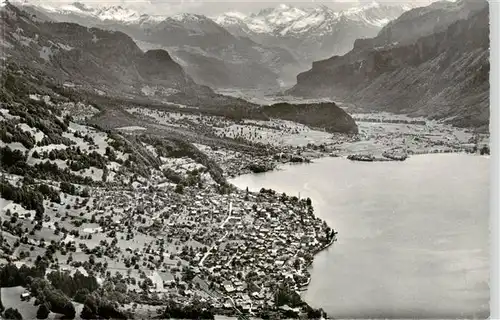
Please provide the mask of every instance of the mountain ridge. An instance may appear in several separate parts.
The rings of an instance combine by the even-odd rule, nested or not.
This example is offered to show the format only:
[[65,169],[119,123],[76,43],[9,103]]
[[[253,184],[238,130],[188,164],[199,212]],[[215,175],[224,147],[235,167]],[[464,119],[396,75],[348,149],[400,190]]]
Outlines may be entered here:
[[[449,21],[449,26],[437,28],[438,32],[419,37],[412,41],[408,39],[400,43],[391,43],[377,47],[386,41],[386,31],[381,31],[378,38],[363,40],[362,45],[356,45],[354,49],[344,56],[334,56],[328,59],[315,62],[310,70],[297,76],[297,84],[286,93],[298,96],[314,96],[329,97],[340,101],[356,104],[358,109],[366,111],[388,111],[445,120],[450,123],[459,126],[480,128],[487,131],[489,120],[489,84],[488,80],[489,66],[489,13],[487,3],[483,2],[483,9],[470,11],[458,1],[455,5],[467,12],[467,19],[458,19],[454,22]],[[427,23],[424,16],[423,24]]]
[[264,9],[257,13],[249,15],[235,12],[231,12],[214,17],[215,21],[237,36],[246,36],[257,42],[264,44],[274,43],[293,52],[304,64],[336,54],[342,54],[348,52],[356,39],[375,36],[380,29],[391,20],[396,18],[411,7],[407,5],[387,5],[374,2],[367,4],[341,11],[335,11],[323,5],[305,8],[294,7],[287,5],[278,5],[277,7]]

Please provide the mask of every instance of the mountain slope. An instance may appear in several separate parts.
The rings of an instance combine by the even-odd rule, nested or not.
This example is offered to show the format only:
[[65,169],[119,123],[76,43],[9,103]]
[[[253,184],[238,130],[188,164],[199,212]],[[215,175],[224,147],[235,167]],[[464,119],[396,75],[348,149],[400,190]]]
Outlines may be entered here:
[[[478,6],[476,2],[472,11],[466,1],[455,3],[453,12],[468,12],[468,19],[455,21],[442,31],[430,34],[412,41],[407,36],[400,44],[396,42],[382,46],[373,47],[368,44],[382,45],[395,39],[386,37],[396,25],[404,24],[404,21],[395,21],[392,28],[384,30],[374,39],[358,41],[354,49],[343,57],[336,56],[326,60],[314,63],[311,70],[298,75],[297,85],[287,93],[294,95],[331,97],[347,102],[353,103],[364,110],[382,110],[449,120],[454,125],[487,128],[489,120],[489,13],[487,4],[483,3],[481,11],[477,12]],[[413,16],[409,28],[420,30],[419,26],[428,24],[427,17],[417,12],[408,12]],[[444,29],[443,25],[435,30]],[[433,8],[428,8],[429,12],[433,12]],[[401,19],[408,19],[404,14]]]
[[89,27],[93,27],[124,32],[136,40],[142,49],[146,50],[151,48],[168,50],[176,61],[183,65],[187,73],[193,77],[198,83],[220,88],[228,88],[239,87],[244,88],[279,87],[281,77],[293,81],[292,73],[299,73],[298,63],[291,53],[284,49],[261,45],[246,38],[236,37],[207,17],[194,14],[178,14],[170,17],[142,15],[132,10],[117,6],[95,8],[76,3],[60,8],[54,8],[43,6],[21,6],[34,12],[39,12],[53,21],[78,23]]
[[393,43],[404,44],[409,44],[421,37],[446,30],[449,25],[461,19],[466,19],[469,15],[482,9],[485,5],[485,1],[479,0],[462,0],[457,2],[443,1],[436,2],[426,7],[415,8],[402,14],[399,18],[392,21],[385,26],[377,35],[374,39],[361,39],[355,42],[354,48],[385,46]]
[[322,59],[333,54],[343,54],[351,50],[355,39],[375,36],[380,29],[390,21],[396,18],[411,7],[394,5],[384,5],[374,2],[370,4],[337,12],[325,6],[318,6],[310,8],[299,8],[286,5],[280,5],[274,8],[265,9],[249,16],[235,12],[229,12],[215,18],[215,21],[235,35],[249,37],[258,43],[278,45],[293,52],[300,61],[307,64],[315,60]]
[[28,14],[9,4],[1,10],[2,40],[2,54],[9,60],[37,69],[51,76],[61,83],[68,82],[70,86],[78,86],[90,91],[103,92],[111,95],[126,94],[130,96],[157,96],[166,99],[179,93],[191,96],[211,94],[211,89],[197,85],[165,51],[142,52],[132,39],[124,33],[84,27],[73,23],[56,23],[39,21]]

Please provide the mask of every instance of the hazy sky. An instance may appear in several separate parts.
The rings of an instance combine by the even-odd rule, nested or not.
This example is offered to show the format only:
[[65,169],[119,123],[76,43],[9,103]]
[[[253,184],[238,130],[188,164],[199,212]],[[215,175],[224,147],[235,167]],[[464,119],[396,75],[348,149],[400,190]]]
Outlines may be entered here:
[[[120,5],[137,9],[144,13],[155,14],[172,14],[182,12],[198,13],[208,15],[214,15],[232,10],[247,13],[259,11],[261,9],[275,6],[279,4],[284,3],[301,7],[313,6],[316,4],[323,4],[335,9],[344,9],[365,2],[369,3],[373,0],[335,0],[327,1],[321,0],[317,1],[313,0],[306,2],[303,0],[294,1],[262,0],[249,1],[245,0],[229,0],[225,1],[217,0],[124,0],[106,0],[102,1],[94,0],[79,0],[79,2],[85,3],[91,5]],[[396,0],[377,0],[381,3],[390,3],[394,4],[403,3],[408,3],[426,5],[433,1],[431,0],[410,0],[406,1]],[[57,4],[71,3],[78,0],[27,0],[28,3],[44,3],[52,5]]]

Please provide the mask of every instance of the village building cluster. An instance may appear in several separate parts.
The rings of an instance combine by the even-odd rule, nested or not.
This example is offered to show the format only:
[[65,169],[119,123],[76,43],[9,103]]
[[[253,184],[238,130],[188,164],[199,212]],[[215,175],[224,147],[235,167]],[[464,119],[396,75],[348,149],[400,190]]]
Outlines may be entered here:
[[[114,277],[124,278],[129,294],[145,294],[154,301],[166,301],[170,299],[186,305],[203,302],[218,308],[219,313],[231,315],[241,311],[253,314],[269,309],[276,309],[274,296],[278,287],[283,285],[297,292],[307,286],[310,276],[307,270],[315,253],[331,244],[335,238],[333,231],[321,220],[315,217],[310,200],[264,190],[258,193],[232,188],[232,192],[222,194],[208,174],[200,176],[201,184],[186,187],[180,192],[173,183],[166,183],[157,173],[149,181],[139,177],[127,186],[109,184],[91,189],[89,198],[64,194],[60,204],[48,203],[43,224],[34,237],[16,247],[7,259],[20,264],[33,264],[37,255],[43,256],[44,249],[50,244],[61,249],[54,254],[53,270],[81,271],[85,274],[92,274],[101,282]],[[178,166],[171,166],[177,174],[184,176],[192,169],[187,161]],[[29,213],[17,216],[28,226],[34,218]],[[2,212],[3,220],[9,218]]]

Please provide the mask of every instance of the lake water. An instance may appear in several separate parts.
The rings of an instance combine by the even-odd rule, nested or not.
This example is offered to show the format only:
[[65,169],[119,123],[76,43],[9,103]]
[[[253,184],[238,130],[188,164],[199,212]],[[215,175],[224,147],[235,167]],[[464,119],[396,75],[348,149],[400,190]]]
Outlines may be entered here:
[[353,162],[339,158],[318,159],[313,164],[284,166],[282,170],[260,174],[240,176],[231,182],[240,187],[256,191],[263,187],[303,197],[311,197],[317,215],[339,232],[337,243],[316,256],[312,268],[312,279],[304,298],[311,306],[323,308],[331,317],[346,318],[484,318],[489,315],[489,158],[459,154],[413,156],[404,162],[378,162],[373,163]]

